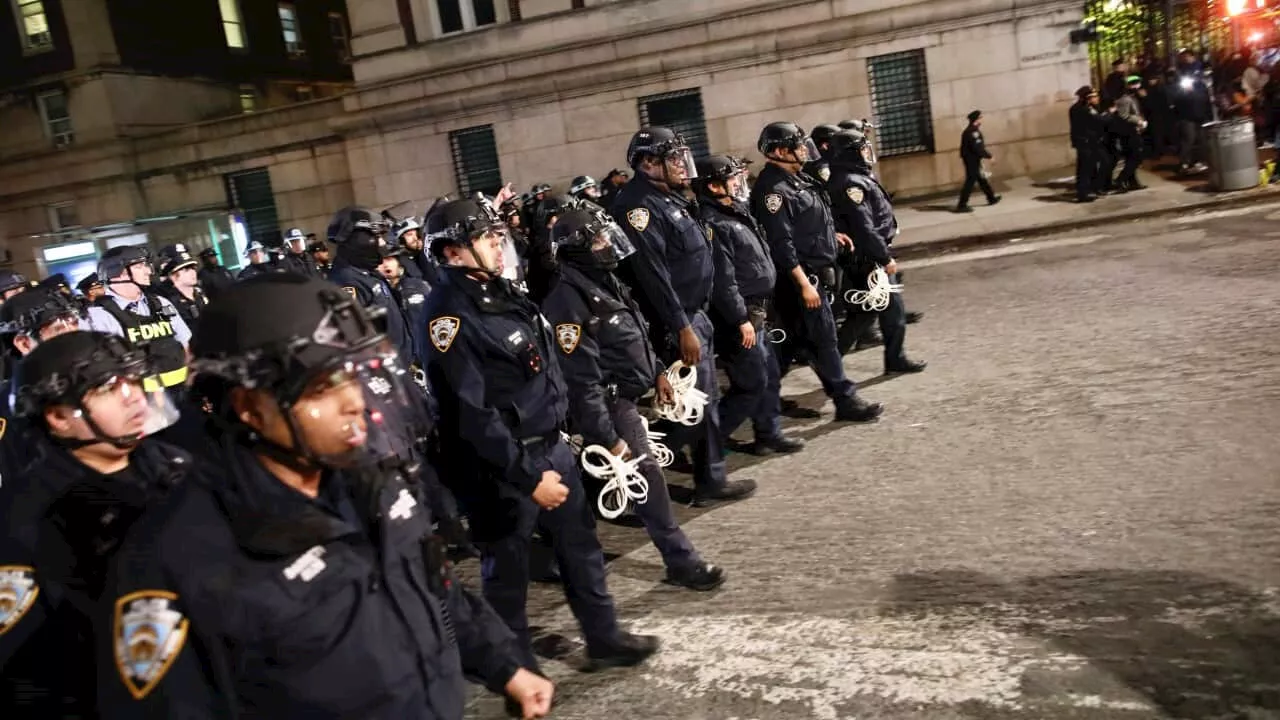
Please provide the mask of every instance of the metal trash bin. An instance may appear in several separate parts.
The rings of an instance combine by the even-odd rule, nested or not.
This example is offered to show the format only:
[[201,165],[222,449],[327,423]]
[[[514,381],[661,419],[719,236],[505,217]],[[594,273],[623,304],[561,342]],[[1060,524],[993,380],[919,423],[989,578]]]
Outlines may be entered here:
[[1210,172],[1210,186],[1217,191],[1233,191],[1256,187],[1259,183],[1259,160],[1253,122],[1248,117],[1208,123],[1204,126]]

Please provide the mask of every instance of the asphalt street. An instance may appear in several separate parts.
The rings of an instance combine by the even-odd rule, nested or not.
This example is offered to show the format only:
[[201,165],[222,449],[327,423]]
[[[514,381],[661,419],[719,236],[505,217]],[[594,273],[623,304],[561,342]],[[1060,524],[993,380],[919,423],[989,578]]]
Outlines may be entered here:
[[[748,501],[704,511],[681,507],[679,515],[704,556],[728,569],[729,582],[706,595],[663,585],[660,558],[639,528],[602,523],[601,536],[611,559],[610,587],[630,628],[663,637],[664,649],[644,667],[593,674],[579,673],[583,649],[558,587],[535,586],[530,611],[561,698],[553,717],[577,720],[1013,719],[1280,718],[1280,205],[1135,223],[916,261],[906,267],[907,307],[928,313],[907,335],[908,351],[931,364],[923,375],[881,379],[878,349],[850,355],[845,362],[867,398],[886,403],[885,416],[874,426],[850,426],[821,421],[790,421],[790,431],[810,443],[802,454],[764,459],[732,454],[733,476],[756,478],[762,489]],[[784,393],[815,408],[825,401],[810,371],[799,367],[786,380]],[[469,718],[502,718],[501,702],[476,695]],[[687,498],[689,477],[672,474],[673,496]]]

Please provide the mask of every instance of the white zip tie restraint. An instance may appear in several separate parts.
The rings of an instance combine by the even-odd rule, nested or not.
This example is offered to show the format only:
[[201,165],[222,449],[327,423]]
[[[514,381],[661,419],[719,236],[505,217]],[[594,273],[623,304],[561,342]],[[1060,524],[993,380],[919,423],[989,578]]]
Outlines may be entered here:
[[824,293],[829,305],[834,304],[835,299],[834,295],[823,287],[818,276],[816,275],[809,275],[808,278],[810,283],[814,289]]
[[687,426],[694,426],[701,422],[704,409],[710,397],[696,388],[697,372],[696,367],[686,366],[680,361],[676,361],[664,372],[673,390],[674,403],[670,405],[658,405],[655,409],[657,415],[661,418]]
[[591,445],[583,448],[580,460],[585,471],[593,477],[605,481],[597,502],[598,510],[603,517],[610,520],[616,519],[624,513],[630,501],[641,505],[647,501],[649,486],[647,481],[639,471],[637,466],[647,457],[643,455],[625,461],[600,445]]
[[903,286],[891,283],[887,274],[882,266],[876,266],[868,275],[868,291],[852,289],[846,292],[845,299],[848,304],[860,306],[866,312],[879,312],[884,310],[889,306],[891,293],[901,293]]
[[766,337],[769,343],[774,344],[780,344],[786,342],[787,338],[787,334],[785,330],[780,328],[769,328],[766,333]]
[[650,446],[650,450],[654,460],[660,467],[668,467],[674,462],[674,454],[665,444],[659,441],[666,437],[666,433],[654,431],[650,429],[648,419],[641,415],[641,420]]

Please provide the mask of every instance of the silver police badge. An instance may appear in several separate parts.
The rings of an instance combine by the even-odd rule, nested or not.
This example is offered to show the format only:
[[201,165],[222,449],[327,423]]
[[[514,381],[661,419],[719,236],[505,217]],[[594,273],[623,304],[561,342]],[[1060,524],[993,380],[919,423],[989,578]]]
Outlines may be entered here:
[[0,567],[0,636],[15,626],[29,610],[40,592],[34,578],[34,568],[29,566],[4,565]]
[[431,321],[429,325],[429,336],[433,345],[441,352],[447,351],[451,346],[460,328],[460,319],[452,316],[444,316]]
[[581,335],[581,326],[576,324],[558,324],[555,329],[557,341],[565,355],[573,353],[579,343]]
[[822,166],[818,171],[818,175],[821,180],[825,182],[829,181],[830,175],[830,169],[826,166]]
[[638,231],[643,232],[648,226],[650,219],[650,214],[647,208],[635,208],[627,212],[626,217],[629,223]]
[[860,188],[851,186],[846,189],[847,195],[852,202],[856,204],[862,204],[864,197],[864,191]]
[[113,635],[115,665],[126,687],[135,699],[141,700],[158,684],[182,649],[188,632],[188,620],[174,606],[178,596],[174,593],[158,590],[143,590],[126,595],[116,601]]
[[783,204],[783,200],[780,194],[770,194],[765,197],[764,202],[766,209],[772,214],[776,214]]

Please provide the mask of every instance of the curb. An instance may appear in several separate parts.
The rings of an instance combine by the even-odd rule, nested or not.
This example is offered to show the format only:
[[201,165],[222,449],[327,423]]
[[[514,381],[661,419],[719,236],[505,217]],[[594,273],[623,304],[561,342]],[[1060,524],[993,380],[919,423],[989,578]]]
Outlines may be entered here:
[[1209,209],[1219,209],[1240,207],[1270,199],[1280,199],[1280,189],[1266,188],[1259,189],[1255,188],[1222,195],[1204,201],[1113,214],[1093,215],[1077,219],[989,233],[963,235],[942,239],[911,243],[895,248],[895,258],[903,260],[933,256],[964,250],[978,249],[1011,241],[1057,234],[1071,230],[1087,229],[1110,224],[1142,220]]

